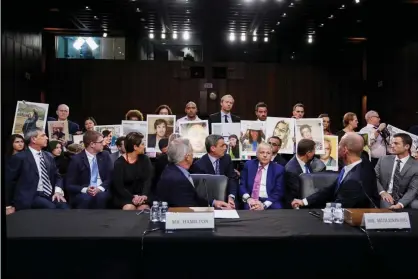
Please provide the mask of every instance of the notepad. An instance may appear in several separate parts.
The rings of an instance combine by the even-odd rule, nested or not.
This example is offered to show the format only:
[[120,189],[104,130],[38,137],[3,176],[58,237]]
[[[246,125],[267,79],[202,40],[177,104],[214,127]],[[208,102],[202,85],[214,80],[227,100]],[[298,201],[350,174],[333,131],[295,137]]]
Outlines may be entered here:
[[215,219],[238,219],[240,218],[236,210],[216,210],[214,211],[215,215]]

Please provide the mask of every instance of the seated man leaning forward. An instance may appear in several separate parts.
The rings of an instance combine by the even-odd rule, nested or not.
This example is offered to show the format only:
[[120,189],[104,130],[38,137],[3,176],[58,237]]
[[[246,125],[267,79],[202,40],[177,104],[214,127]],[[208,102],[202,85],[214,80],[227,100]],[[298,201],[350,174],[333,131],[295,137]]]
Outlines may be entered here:
[[285,171],[283,166],[271,162],[272,152],[272,147],[266,143],[260,143],[257,149],[257,158],[246,162],[244,168],[241,172],[240,187],[240,193],[245,204],[245,208],[253,210],[278,209],[282,208],[282,201],[284,197],[284,175]]
[[168,202],[169,207],[204,207],[210,205],[216,208],[231,208],[225,201],[211,200],[207,200],[198,196],[194,183],[190,174],[189,170],[193,163],[193,149],[188,139],[178,138],[170,142],[167,153],[169,163],[164,170],[158,183],[157,188],[157,195],[160,200]]

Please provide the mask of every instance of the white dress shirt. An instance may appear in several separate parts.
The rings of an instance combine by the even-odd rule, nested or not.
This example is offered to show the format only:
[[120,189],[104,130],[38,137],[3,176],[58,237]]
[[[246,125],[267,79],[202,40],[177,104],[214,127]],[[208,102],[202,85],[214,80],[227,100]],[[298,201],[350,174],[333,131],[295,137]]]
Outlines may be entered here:
[[[360,160],[357,161],[348,165],[343,168],[344,169],[344,173],[341,179],[341,183],[344,180],[347,175],[354,167],[362,162],[361,158]],[[308,204],[308,202],[306,198],[305,198],[302,200],[304,205],[307,206]]]
[[[232,120],[231,113],[227,113],[227,114],[222,111],[221,112],[221,123],[233,123]],[[225,122],[225,115],[227,116],[227,120],[229,121]]]
[[[268,198],[267,189],[267,176],[269,164],[267,164],[262,170],[262,174],[260,184],[259,194],[259,198],[263,198],[266,199]],[[267,208],[271,206],[272,202],[270,201],[266,201],[263,203],[265,206],[265,208]],[[243,200],[246,200],[251,197],[250,194],[246,193],[243,196]],[[261,164],[259,164],[257,170],[261,167]]]
[[176,133],[179,133],[179,125],[181,122],[196,121],[200,121],[201,119],[197,116],[193,119],[188,118],[187,114],[186,116],[183,117],[178,119],[176,122]]
[[[42,192],[43,192],[43,186],[41,178],[41,171],[40,158],[39,153],[43,152],[42,151],[38,151],[30,147],[29,148],[29,149],[34,157],[37,167],[39,175],[39,179],[37,189],[37,191]],[[64,194],[63,190],[60,187],[56,186],[55,187],[55,193],[57,193]],[[44,159],[46,161],[45,155],[43,153]],[[50,181],[51,183],[51,179],[48,177]]]
[[[393,166],[391,177],[388,187],[387,193],[392,194],[393,188],[393,180],[397,164],[397,160],[399,160],[398,156],[396,156],[394,161]],[[407,157],[402,158],[400,164],[400,170],[401,172],[403,168],[408,160],[410,156],[405,156]],[[383,191],[378,194],[385,192]]]
[[295,155],[298,162],[301,168],[303,173],[307,173],[307,171],[305,167],[306,166],[310,167],[308,166],[310,165],[306,163],[299,159],[297,155]]
[[[87,156],[89,162],[90,168],[90,175],[92,172],[92,168],[93,160],[96,156],[97,167],[98,165],[97,156],[94,155],[90,153],[86,150],[85,151],[85,152]],[[98,171],[97,184],[98,185],[102,185],[102,181],[100,177],[100,173]],[[86,193],[88,189],[88,187],[83,187],[81,191],[82,193]],[[101,186],[97,186],[97,188],[104,192],[105,190],[106,189]]]
[[376,137],[375,135],[375,131],[378,130],[371,124],[367,124],[365,127],[360,130],[360,133],[368,133],[369,137],[371,156],[373,158],[380,158],[387,155],[386,154],[387,148],[384,140],[380,134]]

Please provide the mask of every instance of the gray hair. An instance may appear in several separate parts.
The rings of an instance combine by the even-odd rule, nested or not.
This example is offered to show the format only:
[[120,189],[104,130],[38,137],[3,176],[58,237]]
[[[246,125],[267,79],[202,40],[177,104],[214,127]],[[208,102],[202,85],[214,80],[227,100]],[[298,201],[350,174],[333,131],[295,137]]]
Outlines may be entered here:
[[375,111],[371,110],[372,111],[368,111],[365,115],[365,120],[367,121],[374,116],[378,115],[379,114]]
[[28,144],[30,143],[32,138],[35,137],[37,137],[39,133],[43,133],[44,132],[43,129],[42,129],[38,127],[34,128],[36,129],[32,129],[29,131],[24,135],[24,139],[27,145]]
[[233,99],[232,95],[228,94],[226,95],[225,95],[221,98],[221,102],[222,102],[226,99],[230,99],[229,98],[233,100],[231,101],[234,101],[234,97]]
[[180,138],[181,138],[181,135],[177,133],[174,133],[169,136],[168,141],[169,143],[175,139]]
[[212,146],[216,146],[218,141],[225,138],[222,137],[222,136],[214,134],[210,134],[212,135],[207,136],[205,140],[205,145],[207,153],[210,153],[210,149]]
[[272,146],[269,144],[265,142],[262,142],[258,144],[256,154],[257,152],[257,156],[261,148],[265,148],[264,147],[269,149],[272,153]]
[[167,154],[168,158],[168,161],[172,163],[177,164],[184,160],[186,156],[186,155],[194,153],[193,152],[193,150],[189,140],[184,138],[177,138],[170,142],[168,148]]

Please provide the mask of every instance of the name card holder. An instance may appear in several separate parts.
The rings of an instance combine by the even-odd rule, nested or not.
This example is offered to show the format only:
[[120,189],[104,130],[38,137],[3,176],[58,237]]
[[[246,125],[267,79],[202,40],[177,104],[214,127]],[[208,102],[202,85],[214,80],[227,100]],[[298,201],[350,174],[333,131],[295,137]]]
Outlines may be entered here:
[[362,226],[365,226],[365,230],[410,230],[411,228],[410,220],[408,212],[402,212],[398,213],[392,212],[394,213],[366,213],[363,215]]
[[214,231],[215,225],[214,207],[184,208],[180,207],[178,208],[170,208],[166,214],[166,218],[165,227],[166,232],[170,232],[180,230],[185,230]]

